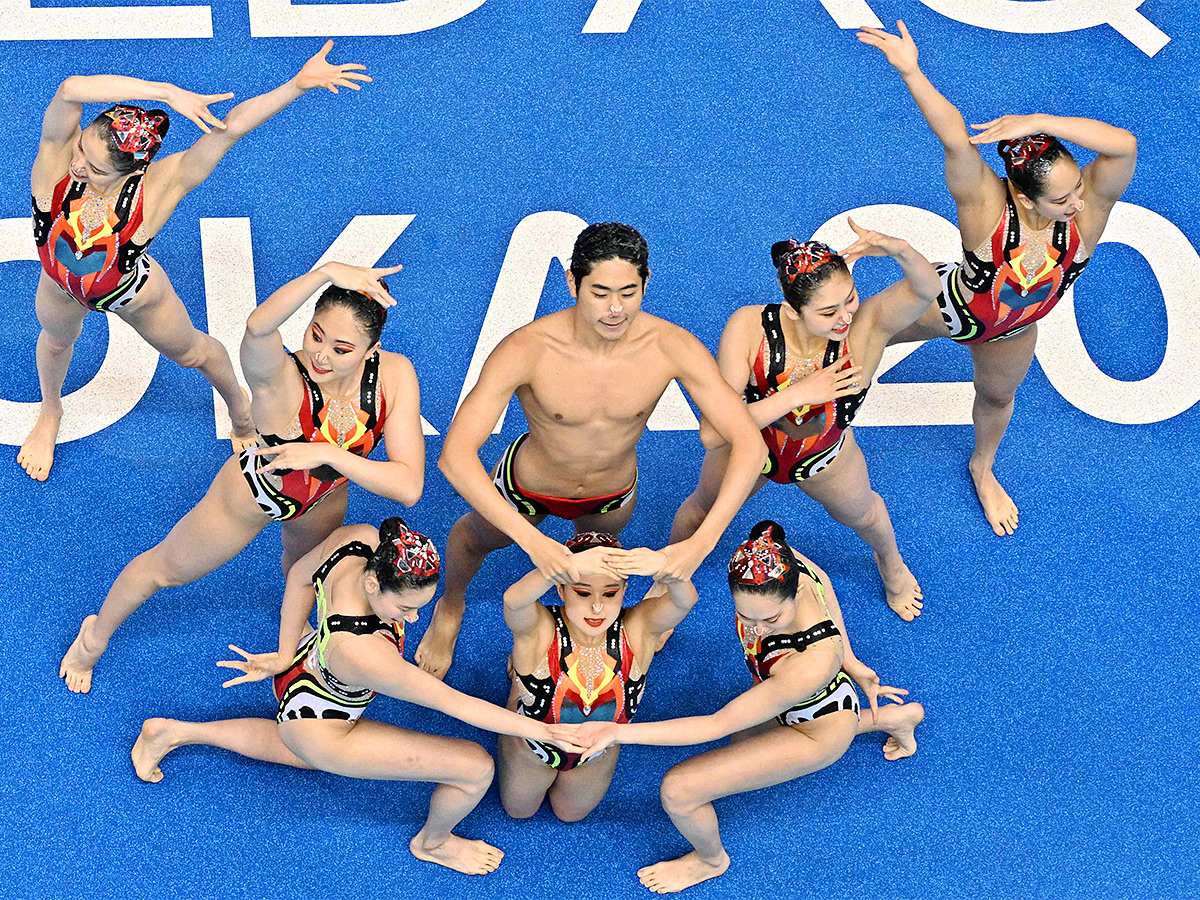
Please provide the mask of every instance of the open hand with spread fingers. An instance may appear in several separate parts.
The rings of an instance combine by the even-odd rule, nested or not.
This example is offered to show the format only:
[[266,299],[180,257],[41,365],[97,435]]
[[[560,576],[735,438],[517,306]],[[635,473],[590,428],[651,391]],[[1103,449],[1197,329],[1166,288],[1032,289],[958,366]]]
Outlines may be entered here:
[[848,265],[860,258],[868,256],[878,257],[887,256],[895,256],[909,249],[910,245],[904,240],[860,227],[852,218],[848,217],[847,221],[858,237],[856,241],[840,253]]
[[222,660],[215,663],[219,667],[239,670],[244,673],[226,681],[221,685],[224,688],[250,682],[256,682],[275,676],[286,670],[291,661],[284,655],[277,652],[263,653],[250,653],[230,643],[229,649],[241,655],[243,660]]
[[653,550],[649,548],[635,548],[622,550],[611,548],[595,548],[604,551],[603,555],[606,564],[619,575],[624,578],[634,575],[656,577],[668,560],[667,554],[660,550]]
[[918,50],[903,21],[897,21],[898,35],[894,35],[882,29],[863,26],[857,34],[858,40],[882,51],[890,64],[904,77],[918,72]]
[[205,133],[210,133],[212,129],[225,130],[227,126],[221,119],[209,110],[210,105],[234,98],[233,92],[210,95],[202,95],[171,85],[167,93],[166,102],[172,109],[192,121]]
[[315,88],[325,88],[337,95],[339,87],[345,87],[356,91],[361,90],[361,85],[356,82],[372,82],[372,78],[365,74],[366,65],[353,63],[345,64],[334,64],[327,61],[327,56],[335,43],[331,39],[326,41],[321,50],[307,61],[294,78],[294,83],[300,90],[305,91]]

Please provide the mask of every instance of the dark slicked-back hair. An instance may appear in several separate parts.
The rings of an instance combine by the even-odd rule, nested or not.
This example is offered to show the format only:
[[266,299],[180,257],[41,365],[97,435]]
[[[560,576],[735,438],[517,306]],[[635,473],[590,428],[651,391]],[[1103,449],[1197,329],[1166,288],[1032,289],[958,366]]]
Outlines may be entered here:
[[622,259],[636,266],[643,283],[649,275],[648,256],[648,244],[642,235],[632,226],[615,222],[591,224],[583,230],[576,239],[571,258],[570,269],[577,286],[590,273],[595,264],[610,259]]

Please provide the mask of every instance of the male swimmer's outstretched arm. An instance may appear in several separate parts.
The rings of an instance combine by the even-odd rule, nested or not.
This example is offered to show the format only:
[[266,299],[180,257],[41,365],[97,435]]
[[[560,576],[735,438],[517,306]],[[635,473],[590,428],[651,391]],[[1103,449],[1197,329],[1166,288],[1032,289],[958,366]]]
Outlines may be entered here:
[[[301,442],[287,443],[255,451],[261,457],[260,471],[279,469],[308,469],[327,464],[369,492],[412,507],[422,495],[425,463],[425,443],[419,413],[420,394],[416,374],[409,359],[399,354],[388,354],[388,365],[380,367],[382,391],[387,403],[387,416],[383,428],[388,460],[370,460],[328,442]],[[303,305],[309,296],[330,284],[368,295],[386,309],[396,304],[379,280],[398,271],[403,267],[368,268],[330,262],[283,285],[250,314],[241,346],[242,369],[252,392],[252,410],[300,407],[302,388],[279,332],[280,326]]]
[[531,357],[539,352],[538,345],[519,329],[502,340],[485,361],[477,383],[464,400],[447,432],[438,464],[439,469],[455,489],[472,508],[521,547],[544,577],[555,584],[568,584],[580,579],[570,550],[542,533],[503,499],[480,460],[479,452],[517,389],[528,381],[528,374],[533,368]]
[[[331,65],[325,58],[334,44],[330,39],[318,53],[306,61],[299,72],[278,88],[250,99],[234,107],[222,122],[208,116],[215,129],[207,130],[188,150],[157,160],[148,168],[146,187],[156,195],[158,201],[150,212],[157,221],[149,223],[152,228],[158,227],[167,220],[180,200],[208,177],[231,147],[247,134],[271,118],[310,89],[325,88],[336,94],[339,86],[360,90],[356,80],[370,82],[371,78],[361,72],[366,67],[360,64]],[[204,117],[198,113],[193,119],[204,128]],[[212,101],[234,96],[230,94],[219,97],[196,99]]]
[[675,365],[673,374],[699,408],[702,415],[721,438],[730,445],[730,455],[715,502],[694,534],[685,540],[663,548],[668,557],[656,579],[668,583],[688,580],[713,548],[752,490],[766,460],[767,449],[741,398],[723,378],[714,359],[699,340],[679,327],[666,323],[664,347]]

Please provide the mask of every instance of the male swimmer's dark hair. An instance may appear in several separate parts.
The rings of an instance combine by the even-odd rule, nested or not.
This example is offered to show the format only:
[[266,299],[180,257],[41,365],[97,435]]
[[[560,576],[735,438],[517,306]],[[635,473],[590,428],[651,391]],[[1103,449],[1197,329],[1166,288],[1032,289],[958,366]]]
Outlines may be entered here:
[[764,520],[755,525],[751,530],[748,538],[735,550],[728,567],[729,590],[784,600],[795,598],[798,587],[799,567],[794,553],[786,541],[786,535],[782,526],[771,520]]
[[367,347],[374,346],[380,339],[387,317],[387,311],[380,303],[365,294],[331,285],[322,292],[315,306],[315,313],[330,307],[340,306],[349,310],[367,337]]
[[94,119],[92,124],[107,147],[112,167],[117,174],[125,175],[147,166],[157,153],[169,129],[169,117],[166,111],[159,109],[148,110],[124,104],[117,104],[103,111]]
[[565,546],[573,553],[580,553],[596,547],[608,547],[618,549],[623,549],[617,536],[607,532],[589,531],[578,533],[566,541]]
[[1045,184],[1054,163],[1063,158],[1074,160],[1073,156],[1057,138],[1047,134],[1035,134],[1014,140],[998,142],[997,150],[1004,162],[1008,179],[1015,188],[1031,200],[1037,200],[1045,194]]
[[841,272],[849,275],[849,270],[844,259],[825,244],[815,241],[801,242],[786,240],[774,243],[771,248],[772,261],[776,269],[778,281],[786,301],[798,313],[809,303],[818,289],[835,274]]
[[622,259],[636,266],[643,284],[649,275],[647,242],[637,229],[621,223],[610,222],[589,225],[577,237],[572,253],[570,269],[577,286],[590,273],[595,264],[613,258]]
[[424,535],[408,528],[401,517],[390,517],[379,526],[380,543],[365,568],[376,577],[382,590],[397,593],[404,593],[425,587],[438,581],[440,570],[440,558],[432,541]]

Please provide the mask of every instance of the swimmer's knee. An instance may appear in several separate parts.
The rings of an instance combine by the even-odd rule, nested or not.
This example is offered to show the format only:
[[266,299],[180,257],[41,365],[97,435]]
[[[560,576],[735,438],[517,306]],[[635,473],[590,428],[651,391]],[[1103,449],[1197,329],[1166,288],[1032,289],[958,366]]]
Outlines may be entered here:
[[678,767],[674,767],[666,773],[660,786],[660,800],[664,810],[669,814],[686,812],[694,808],[697,804],[696,794],[688,776]]
[[551,793],[550,798],[551,808],[557,818],[563,823],[574,823],[583,820],[595,809],[596,804],[592,804],[585,807],[570,803],[556,800],[555,796]]
[[991,409],[1002,410],[1012,406],[1015,401],[1015,391],[1000,391],[988,389],[987,387],[976,384],[975,389],[975,403]]
[[489,753],[477,744],[471,744],[471,749],[466,754],[466,770],[461,786],[470,793],[482,795],[487,791],[493,780],[495,772],[495,762]]
[[190,581],[159,546],[140,554],[127,567],[136,579],[150,584],[155,591],[167,588],[182,586]]

